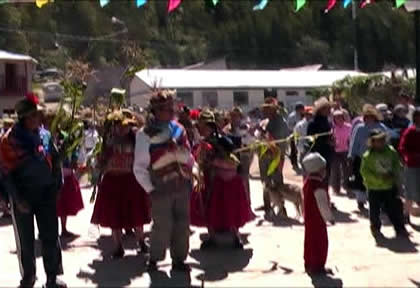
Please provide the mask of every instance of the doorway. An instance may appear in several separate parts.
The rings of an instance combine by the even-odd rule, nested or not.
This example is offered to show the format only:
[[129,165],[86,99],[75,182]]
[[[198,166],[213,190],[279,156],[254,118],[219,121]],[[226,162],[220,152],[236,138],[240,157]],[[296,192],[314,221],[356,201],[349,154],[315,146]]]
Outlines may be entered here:
[[17,89],[17,68],[15,64],[6,63],[5,68],[5,90],[8,91],[16,91]]

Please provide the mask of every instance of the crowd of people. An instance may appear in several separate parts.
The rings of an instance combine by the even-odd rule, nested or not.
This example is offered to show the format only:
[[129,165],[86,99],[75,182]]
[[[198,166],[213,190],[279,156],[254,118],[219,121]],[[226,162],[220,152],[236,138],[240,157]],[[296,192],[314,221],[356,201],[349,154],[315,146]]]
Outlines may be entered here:
[[[50,134],[51,117],[43,117],[42,108],[33,92],[16,104],[17,119],[7,118],[3,123],[0,151],[0,200],[2,213],[12,215],[22,279],[20,287],[33,287],[36,279],[33,217],[37,220],[47,282],[46,287],[66,287],[57,277],[63,272],[57,218],[61,218],[61,237],[72,237],[73,233],[67,230],[67,217],[76,215],[84,207],[79,182],[80,170],[86,171],[96,177],[90,178],[99,191],[90,198],[95,201],[90,223],[111,229],[115,248],[109,253],[112,258],[124,258],[123,233],[133,233],[137,239],[139,253],[149,254],[148,271],[156,271],[169,247],[173,269],[185,271],[190,268],[185,263],[189,250],[190,226],[207,228],[209,237],[202,242],[201,249],[211,249],[222,245],[218,235],[223,234],[231,235],[233,249],[243,249],[239,229],[256,217],[251,208],[250,167],[253,158],[257,154],[263,188],[263,207],[257,208],[270,215],[276,203],[280,202],[279,213],[287,217],[284,200],[288,198],[281,194],[287,181],[283,176],[284,164],[288,156],[294,169],[303,176],[303,189],[294,197],[303,198],[303,214],[305,229],[304,260],[307,273],[324,273],[328,250],[327,223],[334,224],[334,205],[331,201],[330,192],[354,197],[361,212],[369,211],[370,227],[373,237],[378,241],[382,239],[380,216],[382,210],[387,214],[394,227],[398,237],[410,237],[405,227],[420,204],[420,146],[415,144],[420,140],[420,108],[413,108],[407,95],[400,95],[398,104],[393,107],[383,103],[376,105],[364,104],[361,115],[352,115],[339,101],[333,102],[325,98],[318,99],[312,107],[297,102],[290,115],[277,99],[268,97],[260,107],[247,114],[239,107],[223,112],[212,109],[193,109],[177,103],[175,91],[159,90],[151,95],[149,107],[141,114],[129,109],[114,109],[108,113],[104,124],[98,127],[88,119],[81,144],[62,160],[58,138]],[[146,240],[143,226],[152,222],[150,239]],[[280,191],[280,200],[274,201],[269,191]],[[95,153],[97,145],[101,146],[100,153]]]

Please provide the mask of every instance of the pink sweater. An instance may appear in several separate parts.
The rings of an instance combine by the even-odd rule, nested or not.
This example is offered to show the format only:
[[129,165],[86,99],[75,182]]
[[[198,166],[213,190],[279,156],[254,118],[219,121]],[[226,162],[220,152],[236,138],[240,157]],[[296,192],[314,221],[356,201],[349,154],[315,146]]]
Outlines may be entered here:
[[347,152],[349,148],[349,144],[351,135],[352,127],[349,123],[344,123],[342,126],[334,125],[334,130],[335,144],[335,151],[339,153],[342,152]]

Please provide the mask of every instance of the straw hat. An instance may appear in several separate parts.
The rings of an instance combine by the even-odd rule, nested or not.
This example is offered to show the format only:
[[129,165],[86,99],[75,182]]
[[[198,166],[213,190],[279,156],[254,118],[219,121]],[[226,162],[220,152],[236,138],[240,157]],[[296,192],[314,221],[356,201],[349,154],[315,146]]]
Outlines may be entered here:
[[164,106],[169,105],[173,105],[175,98],[176,91],[175,90],[171,90],[165,89],[167,90],[159,90],[153,93],[153,94],[150,99],[150,105],[152,109],[158,109]]
[[322,109],[325,108],[329,108],[331,105],[330,101],[325,97],[322,97],[315,101],[314,106],[313,113],[316,114]]
[[363,107],[363,116],[371,116],[375,117],[377,121],[381,121],[383,118],[382,116],[373,105],[369,104],[365,104]]
[[205,123],[215,123],[216,121],[214,113],[209,110],[204,110],[199,114],[198,121]]

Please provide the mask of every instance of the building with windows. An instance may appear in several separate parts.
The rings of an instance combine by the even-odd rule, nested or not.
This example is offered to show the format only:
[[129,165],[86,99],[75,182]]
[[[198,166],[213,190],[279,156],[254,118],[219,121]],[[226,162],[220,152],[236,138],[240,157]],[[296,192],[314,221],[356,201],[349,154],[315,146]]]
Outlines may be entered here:
[[22,55],[0,50],[0,115],[5,112],[13,111],[15,103],[29,91],[32,89],[32,74],[36,64],[36,60],[31,57],[26,55]]
[[143,107],[147,105],[152,89],[156,88],[167,89],[176,89],[179,100],[189,107],[216,107],[228,110],[234,106],[240,106],[246,111],[259,106],[263,103],[265,97],[272,96],[283,102],[287,108],[293,107],[296,102],[301,101],[306,104],[312,104],[313,100],[310,91],[315,88],[329,87],[336,81],[348,76],[365,75],[354,71],[328,71],[274,70],[269,71],[263,70],[197,70],[175,69],[145,69],[136,74],[130,86],[130,102]]

